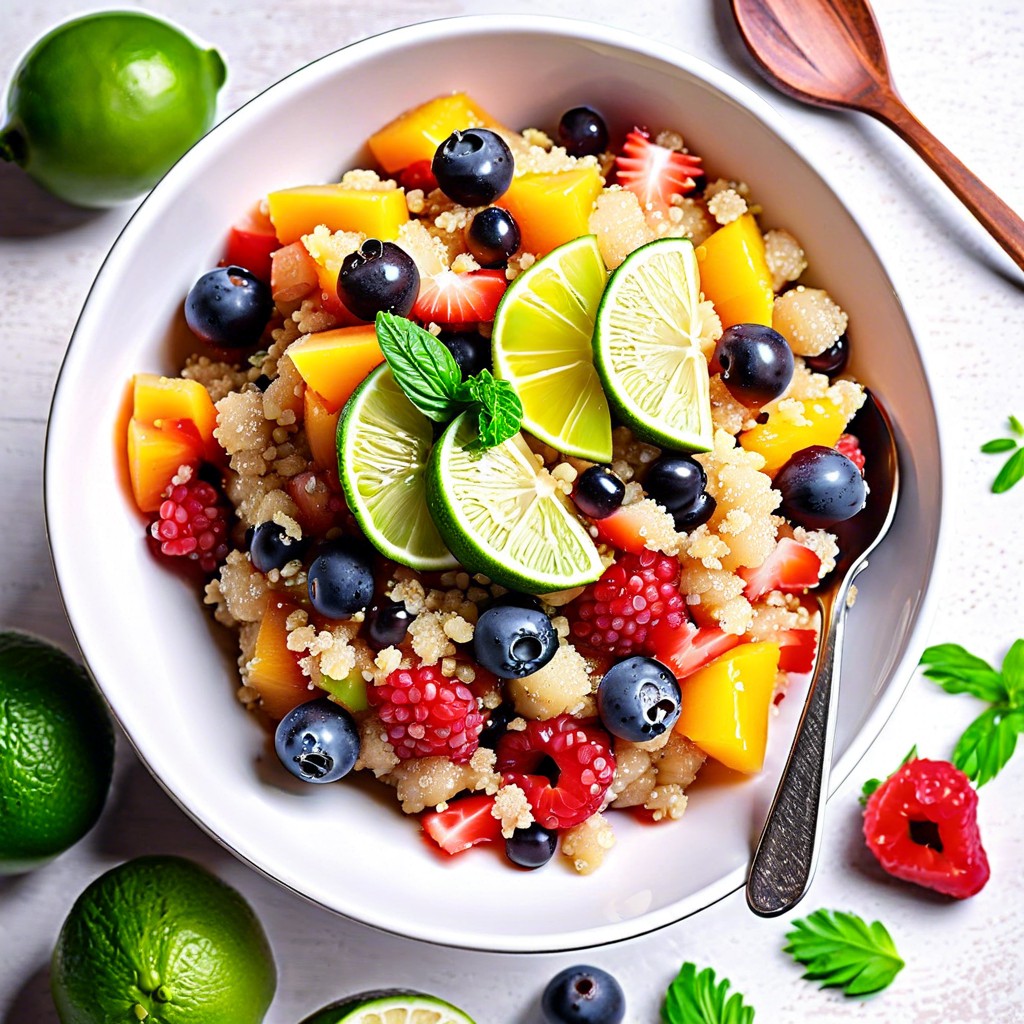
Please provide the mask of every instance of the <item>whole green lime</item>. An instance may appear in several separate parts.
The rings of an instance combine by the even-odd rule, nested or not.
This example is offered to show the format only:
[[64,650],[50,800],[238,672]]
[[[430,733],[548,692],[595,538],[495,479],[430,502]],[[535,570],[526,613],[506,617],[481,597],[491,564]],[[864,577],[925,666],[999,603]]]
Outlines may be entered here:
[[27,870],[64,851],[93,827],[103,809],[112,776],[114,743],[112,726],[107,710],[84,670],[63,651],[40,639],[16,632],[1,632],[0,637],[0,875]]
[[238,892],[192,861],[177,857],[149,856],[122,863],[92,882],[74,904],[62,928],[53,955],[50,984],[61,1024],[261,1024],[276,989],[276,968],[267,938],[251,907]]
[[55,28],[34,46],[15,71],[8,95],[8,123],[0,133],[0,158],[14,161],[46,189],[70,202],[89,207],[106,207],[136,197],[151,188],[172,164],[211,127],[214,117],[217,92],[225,80],[225,64],[215,49],[202,49],[178,29],[152,16],[129,12],[106,12],[80,17]]

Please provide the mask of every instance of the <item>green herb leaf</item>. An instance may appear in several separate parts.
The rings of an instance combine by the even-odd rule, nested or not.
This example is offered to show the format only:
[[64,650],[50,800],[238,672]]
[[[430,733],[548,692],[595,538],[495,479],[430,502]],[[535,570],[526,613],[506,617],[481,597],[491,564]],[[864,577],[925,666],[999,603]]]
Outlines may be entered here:
[[470,445],[470,450],[479,451],[496,446],[519,432],[522,421],[523,408],[519,397],[511,383],[505,380],[495,379],[486,368],[476,375],[463,383],[459,391],[459,396],[467,396],[470,401],[479,405],[478,424],[478,439]]
[[958,644],[943,644],[927,648],[921,656],[920,663],[924,670],[924,675],[936,682],[947,692],[952,694],[969,693],[990,703],[1008,700],[1008,695],[1001,675],[984,660],[972,654]]
[[[874,778],[866,781],[862,787],[862,793],[858,801],[862,807],[866,807],[869,798],[886,780]],[[918,749],[915,743],[904,757],[900,763],[899,767],[902,767],[912,760],[918,758]]]
[[668,988],[661,1011],[661,1018],[664,1024],[754,1024],[754,1009],[746,1005],[738,992],[729,996],[730,983],[727,978],[718,983],[713,969],[706,968],[699,972],[693,963],[685,962]]
[[1011,414],[1008,418],[1009,425],[1012,432],[1019,436],[1024,436],[1024,424],[1015,416]]
[[1011,709],[1002,703],[986,710],[969,725],[957,743],[952,756],[953,763],[980,787],[996,776],[1009,760],[1014,752],[1018,736],[1024,729],[1024,711]]
[[1001,667],[1001,673],[1003,684],[1012,704],[1016,705],[1024,703],[1024,639],[1017,639],[1004,657]]
[[1017,442],[1010,438],[999,438],[987,442],[979,448],[982,453],[990,454],[1006,452],[1017,448]]
[[786,934],[788,945],[783,949],[807,968],[804,977],[821,982],[822,987],[840,986],[848,996],[863,995],[879,991],[889,985],[904,965],[886,928],[878,921],[868,924],[856,914],[821,909],[804,918],[793,921],[794,930]]
[[1024,477],[1024,448],[1018,448],[1003,465],[992,484],[991,489],[993,493],[1005,493]]

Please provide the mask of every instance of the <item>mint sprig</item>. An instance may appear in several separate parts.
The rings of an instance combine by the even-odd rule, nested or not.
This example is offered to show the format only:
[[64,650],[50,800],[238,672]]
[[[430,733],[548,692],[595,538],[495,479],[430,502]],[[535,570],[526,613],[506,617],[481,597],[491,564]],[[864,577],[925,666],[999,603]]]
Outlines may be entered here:
[[661,1020],[666,1024],[753,1024],[755,1010],[744,1003],[743,996],[735,992],[728,994],[731,984],[728,978],[718,982],[714,971],[709,967],[698,972],[694,963],[686,962],[668,988],[661,1010]]
[[981,446],[980,451],[986,454],[1001,454],[1012,452],[999,471],[991,486],[992,493],[1004,493],[1018,483],[1024,476],[1024,448],[1020,439],[1024,438],[1024,426],[1018,418],[1012,415],[1008,419],[1009,429],[1014,436],[997,438],[989,441]]

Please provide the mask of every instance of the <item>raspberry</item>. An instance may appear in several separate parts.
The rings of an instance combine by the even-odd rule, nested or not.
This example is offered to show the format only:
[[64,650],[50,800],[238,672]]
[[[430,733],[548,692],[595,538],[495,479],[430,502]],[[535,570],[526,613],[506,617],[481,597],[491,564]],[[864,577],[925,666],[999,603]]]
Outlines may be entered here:
[[171,485],[165,493],[156,518],[150,525],[149,533],[159,544],[160,553],[169,557],[186,557],[197,562],[205,572],[212,573],[228,554],[227,536],[227,512],[213,486],[199,479],[192,478]]
[[[609,736],[592,722],[580,720],[569,714],[563,714],[546,721],[529,721],[525,730],[508,732],[498,742],[496,768],[503,773],[506,784],[515,784],[524,791],[537,821],[545,828],[562,829],[580,824],[600,809],[615,774],[616,766]],[[541,773],[546,762],[554,762],[558,778],[553,782]]]
[[989,879],[989,866],[977,825],[977,795],[965,774],[948,762],[915,759],[906,763],[876,789],[867,801],[863,826],[867,845],[886,871],[898,878],[915,883],[956,898],[966,898],[978,892]]
[[865,466],[865,457],[862,452],[859,445],[859,439],[852,434],[844,433],[839,438],[834,448],[852,461],[863,474]]
[[571,620],[571,633],[576,640],[596,650],[605,650],[624,656],[636,653],[649,653],[649,631],[660,622],[677,629],[686,619],[684,600],[678,589],[680,566],[676,559],[646,549],[637,554],[624,554],[576,599],[567,610]]
[[483,716],[478,709],[476,700],[469,688],[457,679],[444,677],[438,666],[421,666],[411,669],[397,669],[388,676],[385,683],[369,688],[367,696],[370,706],[375,708],[386,729],[388,739],[398,757],[404,759],[433,756],[445,756],[457,763],[466,763],[478,747],[479,736],[483,726]]

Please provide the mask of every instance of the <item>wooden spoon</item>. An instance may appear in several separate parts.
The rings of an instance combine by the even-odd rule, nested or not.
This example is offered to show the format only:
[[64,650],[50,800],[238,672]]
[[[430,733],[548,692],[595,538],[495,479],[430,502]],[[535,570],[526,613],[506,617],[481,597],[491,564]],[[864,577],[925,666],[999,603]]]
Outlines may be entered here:
[[927,130],[907,108],[893,84],[881,35],[867,0],[732,0],[733,11],[746,45],[768,78],[782,91],[796,99],[827,107],[846,108],[868,113],[896,131],[940,177],[1019,266],[1024,270],[1024,221],[978,179],[961,161]]

